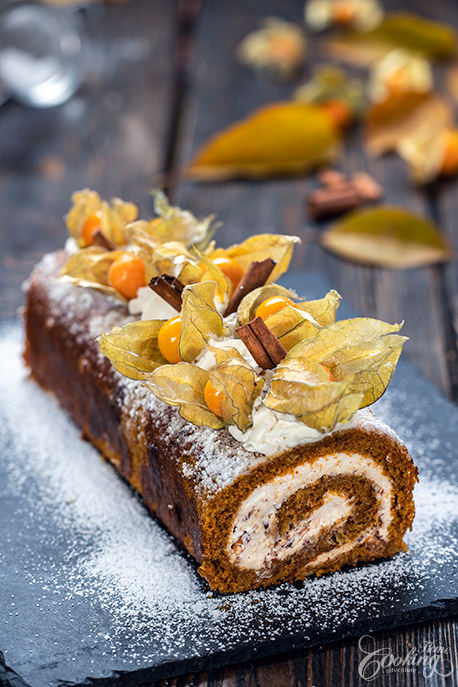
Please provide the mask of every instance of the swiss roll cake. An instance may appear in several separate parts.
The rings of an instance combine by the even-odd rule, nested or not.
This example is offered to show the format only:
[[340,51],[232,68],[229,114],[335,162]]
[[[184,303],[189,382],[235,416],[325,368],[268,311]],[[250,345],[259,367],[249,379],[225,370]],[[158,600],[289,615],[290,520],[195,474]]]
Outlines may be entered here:
[[306,300],[276,282],[287,267],[297,238],[265,233],[224,249],[216,247],[212,235],[212,219],[198,220],[189,212],[171,207],[163,195],[156,194],[156,219],[138,221],[136,207],[117,199],[107,204],[93,191],[76,193],[67,220],[70,235],[65,250],[44,256],[27,283],[24,316],[26,335],[24,358],[35,380],[54,395],[89,440],[143,498],[145,504],[198,562],[198,570],[214,591],[235,592],[332,572],[343,567],[393,555],[406,548],[402,540],[414,517],[413,489],[418,475],[404,443],[368,407],[386,391],[405,340],[397,326],[369,318],[336,319],[340,297],[334,290],[315,300]]

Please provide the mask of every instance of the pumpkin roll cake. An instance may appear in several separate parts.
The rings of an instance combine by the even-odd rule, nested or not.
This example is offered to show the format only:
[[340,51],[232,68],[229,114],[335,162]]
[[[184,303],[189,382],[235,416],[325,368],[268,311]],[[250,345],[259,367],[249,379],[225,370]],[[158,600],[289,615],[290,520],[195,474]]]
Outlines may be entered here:
[[142,496],[145,504],[198,562],[198,570],[214,591],[235,592],[304,578],[393,555],[406,548],[402,540],[414,517],[413,490],[418,474],[402,441],[367,408],[385,392],[406,339],[398,333],[402,326],[368,318],[336,319],[340,296],[333,290],[316,300],[305,300],[276,282],[288,267],[296,237],[262,234],[227,248],[217,248],[213,239],[214,219],[197,220],[190,212],[170,206],[163,193],[155,193],[157,218],[139,221],[135,205],[116,199],[107,204],[93,191],[76,192],[66,220],[70,235],[64,250],[45,256],[34,270],[26,286],[24,359],[37,383],[53,393],[84,434]]

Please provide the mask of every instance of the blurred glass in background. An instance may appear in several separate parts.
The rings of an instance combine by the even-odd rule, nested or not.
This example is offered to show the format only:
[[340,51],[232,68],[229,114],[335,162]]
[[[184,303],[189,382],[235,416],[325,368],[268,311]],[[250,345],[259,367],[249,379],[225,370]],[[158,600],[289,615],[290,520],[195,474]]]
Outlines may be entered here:
[[83,70],[81,33],[79,29],[79,17],[71,9],[54,7],[36,2],[12,2],[0,9],[0,103],[10,97],[28,106],[43,108],[60,105],[71,97],[81,83]]

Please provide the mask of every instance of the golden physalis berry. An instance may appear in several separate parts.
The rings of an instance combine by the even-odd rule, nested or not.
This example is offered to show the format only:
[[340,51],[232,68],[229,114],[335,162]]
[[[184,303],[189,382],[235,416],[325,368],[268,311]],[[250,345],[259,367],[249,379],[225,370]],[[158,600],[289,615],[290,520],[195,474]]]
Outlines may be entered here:
[[[238,285],[240,281],[244,274],[244,271],[240,264],[235,261],[234,259],[222,256],[213,259],[212,261],[223,273],[231,282],[235,290]],[[203,267],[204,271],[201,281],[206,270],[205,264]]]
[[444,153],[439,172],[443,175],[452,175],[458,173],[458,130],[451,130],[445,133],[445,138]]
[[182,328],[180,316],[177,316],[170,319],[163,324],[158,333],[158,346],[161,353],[169,363],[176,364],[182,360],[179,350],[179,342]]
[[290,305],[294,306],[294,302],[290,299],[283,297],[277,296],[273,296],[263,301],[257,308],[255,312],[255,317],[260,317],[264,320],[270,316],[276,313],[285,307]]
[[353,114],[348,104],[340,100],[331,100],[320,103],[320,107],[326,111],[333,123],[337,129],[346,129],[351,123],[353,118]]
[[205,385],[204,392],[204,398],[205,402],[208,407],[213,413],[219,417],[223,416],[222,415],[222,406],[223,392],[219,390],[216,390],[212,384],[209,379]]
[[143,260],[138,256],[128,253],[124,253],[114,260],[109,269],[108,278],[109,285],[111,286],[123,296],[128,299],[136,298],[138,289],[146,285],[146,272]]
[[235,289],[237,287],[240,281],[244,274],[244,271],[240,264],[235,261],[234,259],[226,257],[218,257],[220,258],[215,258],[212,262],[219,268],[232,283]]
[[92,245],[93,241],[93,235],[95,231],[101,227],[102,214],[99,210],[98,212],[91,213],[86,219],[83,225],[81,234],[81,238],[85,246]]
[[350,2],[343,0],[338,0],[334,4],[332,8],[332,17],[335,23],[341,26],[345,26],[351,24],[355,19],[357,14],[357,10],[354,4],[350,0]]

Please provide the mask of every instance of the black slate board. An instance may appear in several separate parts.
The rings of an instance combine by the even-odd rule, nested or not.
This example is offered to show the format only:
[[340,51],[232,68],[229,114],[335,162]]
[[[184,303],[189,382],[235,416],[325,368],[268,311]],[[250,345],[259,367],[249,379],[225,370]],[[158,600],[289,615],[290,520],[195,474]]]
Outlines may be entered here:
[[[0,430],[2,450],[0,460],[0,653],[0,685],[51,687],[58,685],[136,685],[159,678],[269,655],[458,612],[458,409],[444,398],[405,359],[399,365],[389,391],[377,404],[377,411],[405,439],[420,470],[416,525],[408,538],[410,551],[393,559],[298,584],[231,596],[214,595],[197,575],[194,563],[147,513],[133,493],[79,436],[75,429],[51,399],[28,382],[19,380],[19,365],[13,359],[20,350],[19,325],[1,329],[0,353],[9,370],[0,385]],[[319,297],[329,287],[318,274],[290,274],[283,283],[310,297]],[[352,314],[343,306],[340,317]]]

